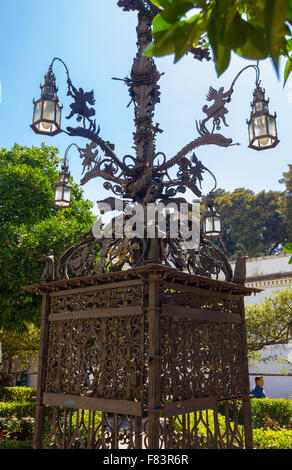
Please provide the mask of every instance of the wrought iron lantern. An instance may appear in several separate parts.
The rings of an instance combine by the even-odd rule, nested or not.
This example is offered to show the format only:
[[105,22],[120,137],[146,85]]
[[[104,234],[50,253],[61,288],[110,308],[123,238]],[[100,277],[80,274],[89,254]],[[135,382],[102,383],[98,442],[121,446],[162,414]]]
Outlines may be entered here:
[[205,213],[203,217],[203,232],[206,237],[214,238],[221,236],[221,219],[220,215],[218,211],[218,207],[214,199],[214,194],[210,192],[206,199],[206,209]]
[[44,77],[45,79],[44,85],[40,85],[41,91],[41,97],[38,101],[33,100],[34,105],[33,120],[31,127],[35,133],[53,136],[61,132],[61,111],[62,107],[59,103],[59,99],[57,95],[58,90],[56,86],[55,76],[50,65],[48,72]]
[[63,163],[59,177],[59,182],[55,186],[55,195],[54,206],[58,208],[71,208],[71,201],[72,187],[69,182],[70,176],[69,168],[67,164],[66,155]]
[[249,132],[249,147],[256,150],[263,150],[275,147],[279,142],[277,134],[276,121],[276,112],[273,116],[269,112],[269,99],[265,99],[265,91],[258,82],[253,94],[253,102],[251,103],[252,109],[250,119],[247,123]]

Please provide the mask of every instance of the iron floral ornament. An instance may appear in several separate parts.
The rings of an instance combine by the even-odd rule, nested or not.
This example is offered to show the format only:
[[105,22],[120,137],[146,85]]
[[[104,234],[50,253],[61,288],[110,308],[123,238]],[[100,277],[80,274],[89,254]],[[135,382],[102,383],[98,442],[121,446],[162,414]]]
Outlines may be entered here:
[[[156,150],[156,135],[162,132],[159,123],[153,122],[155,107],[160,101],[160,87],[158,83],[161,76],[152,57],[143,56],[144,51],[152,39],[151,27],[153,18],[160,10],[149,1],[143,0],[124,1],[120,0],[117,4],[125,11],[138,11],[137,42],[138,49],[129,77],[113,79],[120,80],[127,86],[130,97],[130,105],[134,105],[134,116],[135,130],[133,134],[135,154],[118,158],[114,145],[100,136],[100,126],[96,126],[94,103],[95,105],[94,91],[87,92],[73,85],[67,67],[61,59],[55,58],[49,67],[52,86],[51,94],[58,103],[57,90],[52,69],[55,61],[61,61],[66,69],[68,90],[66,94],[74,99],[67,119],[75,118],[82,126],[68,126],[65,132],[72,137],[85,137],[91,142],[84,148],[77,147],[82,160],[83,174],[80,184],[83,185],[94,178],[101,177],[106,181],[102,185],[126,204],[139,204],[146,209],[148,204],[187,204],[186,198],[182,197],[188,187],[196,197],[202,196],[202,183],[204,173],[209,173],[214,180],[213,192],[216,187],[216,179],[212,172],[196,157],[195,150],[204,145],[214,145],[224,147],[235,145],[230,138],[225,137],[221,132],[222,125],[226,126],[227,105],[231,100],[234,85],[241,72],[236,77],[229,90],[210,88],[207,97],[208,104],[202,108],[206,117],[200,121],[196,121],[197,137],[186,145],[175,155],[168,159],[164,153]],[[61,257],[57,266],[57,276],[61,279],[109,270],[119,270],[143,265],[148,262],[159,262],[183,270],[209,277],[218,275],[222,270],[226,280],[230,281],[232,277],[232,270],[224,253],[209,240],[202,236],[198,249],[185,249],[182,238],[172,238],[169,230],[165,230],[164,238],[136,238],[118,237],[114,230],[111,238],[103,237],[97,240],[92,230],[75,246],[68,249]],[[258,85],[258,66],[246,66],[256,69]]]

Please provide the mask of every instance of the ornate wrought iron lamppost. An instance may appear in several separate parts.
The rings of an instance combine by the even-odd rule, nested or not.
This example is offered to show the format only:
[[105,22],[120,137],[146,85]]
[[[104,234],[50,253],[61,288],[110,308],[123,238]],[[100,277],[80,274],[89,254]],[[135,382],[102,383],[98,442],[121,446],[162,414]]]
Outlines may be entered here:
[[[121,448],[136,449],[245,448],[252,448],[252,435],[246,337],[244,321],[244,297],[255,291],[243,286],[244,258],[238,266],[236,279],[226,256],[208,237],[220,234],[219,216],[214,200],[215,185],[208,197],[205,232],[198,241],[200,217],[189,210],[189,205],[182,195],[189,189],[200,198],[203,175],[206,171],[217,180],[195,155],[194,150],[204,145],[227,147],[235,144],[219,132],[223,123],[236,79],[229,90],[210,88],[207,98],[209,105],[204,106],[205,119],[196,122],[198,135],[171,158],[156,149],[156,134],[161,131],[158,123],[153,123],[155,106],[160,100],[159,82],[160,76],[153,59],[142,54],[152,38],[151,30],[152,22],[159,9],[148,0],[119,0],[118,5],[126,11],[138,11],[137,42],[138,48],[129,77],[121,79],[128,88],[134,110],[134,155],[116,156],[114,145],[100,137],[100,128],[94,120],[94,94],[73,86],[67,70],[68,95],[73,99],[67,120],[75,115],[79,126],[66,128],[67,135],[87,138],[90,142],[83,148],[76,146],[83,161],[81,185],[97,177],[105,179],[104,188],[119,196],[124,217],[117,216],[113,221],[111,234],[102,229],[96,236],[95,225],[73,246],[66,249],[56,264],[56,283],[54,273],[54,260],[51,253],[43,258],[46,263],[41,282],[26,289],[42,295],[42,326],[34,440],[34,447],[114,449]],[[129,208],[146,213],[150,205],[154,208],[154,236],[145,235],[145,218],[139,232],[142,236],[128,237]],[[55,199],[57,206],[70,206],[69,172],[67,158],[70,145],[66,151]],[[186,203],[185,217],[179,220],[186,232],[172,233],[172,221],[177,217],[168,208]],[[234,399],[242,401],[243,431],[231,423],[229,417],[238,422]],[[54,410],[51,431],[44,437],[45,412],[49,404]],[[218,401],[224,402],[227,434],[218,424]],[[98,203],[116,210],[116,198],[110,197]],[[165,222],[159,238],[156,215],[159,210]],[[203,422],[206,439],[198,439],[198,424]],[[189,238],[190,226],[196,226],[195,236]],[[49,126],[47,135],[53,135],[56,129]],[[181,428],[178,432],[173,426],[178,420]],[[86,412],[91,426],[85,426]],[[39,131],[37,119],[32,128]],[[76,409],[80,419],[74,420]],[[211,430],[210,421],[215,423]]]
[[[100,126],[96,125],[94,105],[94,91],[87,92],[73,85],[66,65],[60,58],[54,58],[45,77],[41,99],[34,103],[34,115],[32,129],[37,133],[53,135],[63,131],[71,136],[87,138],[90,142],[83,148],[77,147],[83,162],[83,175],[81,185],[96,177],[102,177],[105,181],[103,187],[123,199],[124,203],[138,203],[145,207],[150,203],[179,204],[188,202],[182,197],[175,197],[179,194],[184,194],[187,187],[198,197],[202,196],[201,185],[205,171],[214,176],[197,158],[193,151],[201,146],[210,145],[229,147],[236,144],[220,133],[222,123],[226,126],[227,105],[230,101],[236,81],[244,70],[252,67],[256,73],[256,87],[251,118],[249,122],[250,147],[261,151],[275,146],[278,142],[275,120],[276,116],[269,115],[268,103],[260,86],[259,69],[257,65],[249,65],[241,70],[234,79],[229,90],[210,88],[206,100],[212,104],[203,106],[205,118],[196,122],[197,136],[169,160],[163,152],[156,152],[156,134],[162,132],[158,123],[154,124],[153,119],[156,104],[160,102],[160,88],[158,84],[161,75],[158,71],[153,58],[144,56],[143,52],[151,41],[152,20],[160,10],[147,0],[121,0],[117,3],[125,11],[138,11],[137,41],[138,49],[129,77],[121,79],[127,87],[134,107],[135,131],[133,135],[135,155],[127,155],[121,158],[116,155],[114,145],[100,137]],[[183,253],[179,240],[172,240],[167,233],[164,241],[156,244],[151,243],[146,239],[132,241],[123,239],[99,240],[99,243],[104,243],[104,257],[100,261],[100,269],[107,269],[114,259],[109,253],[119,253],[115,258],[120,260],[115,269],[129,266],[129,260],[135,260],[133,266],[153,259],[154,253],[156,261],[168,264],[169,259],[175,259],[176,267],[182,270],[187,269],[193,272],[203,272],[197,267],[201,255],[191,250]],[[83,124],[76,127],[67,127],[66,131],[61,129],[61,107],[59,103],[53,65],[55,61],[59,61],[64,65],[67,76],[67,95],[72,97],[71,111],[66,119],[76,116],[77,122]],[[207,243],[213,257],[223,259],[217,248],[210,248],[210,242],[206,238],[220,235],[220,219],[212,194],[205,218],[205,228],[201,241],[201,248]],[[70,207],[70,192],[67,159],[60,175],[60,181],[56,188],[55,206],[60,207]],[[176,170],[176,177],[170,176],[169,171],[172,167]],[[112,204],[115,198],[107,198]],[[87,244],[96,243],[90,239]],[[128,254],[134,252],[135,256]]]

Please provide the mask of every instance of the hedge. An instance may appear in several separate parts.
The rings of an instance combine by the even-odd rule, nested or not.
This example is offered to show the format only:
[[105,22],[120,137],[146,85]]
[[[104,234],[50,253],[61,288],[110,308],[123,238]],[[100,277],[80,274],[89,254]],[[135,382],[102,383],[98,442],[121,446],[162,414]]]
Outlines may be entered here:
[[17,418],[25,417],[34,417],[35,415],[35,403],[33,402],[16,402],[10,403],[0,402],[0,417],[19,417]]
[[25,387],[0,387],[0,402],[23,402],[34,401],[36,394],[37,393],[35,388]]
[[6,440],[0,441],[0,449],[32,449],[33,445],[33,443],[32,439],[29,439],[22,441]]
[[254,449],[292,449],[292,430],[275,430],[267,429],[265,430],[261,428],[259,429],[253,429],[253,439]]
[[292,401],[287,399],[251,399],[252,419],[254,429],[263,427],[264,423],[264,418],[268,415],[272,419],[278,422],[281,427],[291,425],[292,415]]
[[[252,398],[251,402],[252,420],[253,428],[262,428],[264,425],[264,419],[267,415],[272,419],[278,422],[281,427],[291,425],[292,417],[292,401],[287,399],[260,399]],[[243,423],[242,416],[242,402],[238,401],[237,406],[239,418],[239,423],[242,424]],[[218,411],[224,416],[224,403],[219,403]],[[231,418],[232,418],[232,413],[230,414]]]

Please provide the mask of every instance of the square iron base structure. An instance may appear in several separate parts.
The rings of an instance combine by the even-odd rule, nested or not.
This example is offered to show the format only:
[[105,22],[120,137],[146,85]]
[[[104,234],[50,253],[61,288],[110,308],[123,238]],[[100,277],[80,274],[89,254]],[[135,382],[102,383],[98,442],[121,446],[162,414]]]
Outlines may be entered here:
[[159,264],[150,264],[143,267],[123,271],[33,285],[25,289],[42,296],[42,318],[34,444],[34,448],[152,449],[252,448],[252,435],[247,350],[244,307],[244,296],[255,292],[240,284],[215,280],[182,272]]

